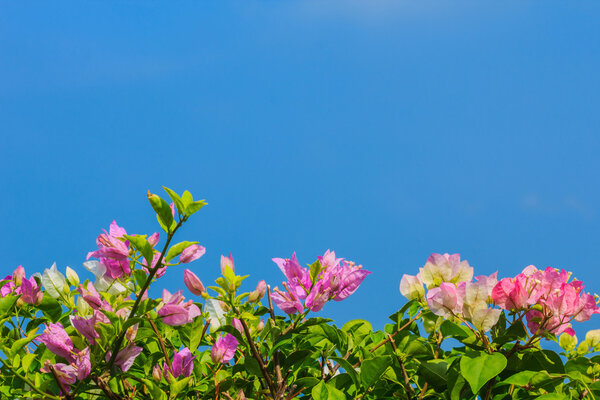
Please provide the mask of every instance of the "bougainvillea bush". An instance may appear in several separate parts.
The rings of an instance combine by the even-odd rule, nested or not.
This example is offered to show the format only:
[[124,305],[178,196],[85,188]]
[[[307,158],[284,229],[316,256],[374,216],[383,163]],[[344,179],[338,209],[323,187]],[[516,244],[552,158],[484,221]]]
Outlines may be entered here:
[[371,272],[329,250],[304,267],[294,253],[288,258],[274,258],[274,267],[279,267],[286,281],[273,288],[264,281],[251,280],[242,266],[235,266],[233,256],[221,256],[221,275],[212,286],[203,286],[201,271],[214,265],[185,270],[183,284],[194,295],[186,299],[181,289],[173,294],[164,289],[160,298],[148,297],[148,287],[158,284],[168,268],[181,268],[203,256],[205,249],[197,242],[178,239],[179,228],[206,204],[186,191],[180,195],[165,187],[170,202],[150,192],[147,197],[157,217],[160,233],[134,234],[114,222],[96,240],[82,264],[88,272],[54,266],[29,276],[21,265],[0,282],[0,398],[5,399],[257,399],[503,399],[593,399],[600,395],[600,357],[592,354],[600,349],[600,330],[591,330],[579,343],[571,324],[588,320],[599,311],[598,298],[586,292],[582,283],[563,270],[527,266],[518,276],[498,279],[497,274],[474,277],[474,269],[457,254],[432,254],[417,275],[403,275],[399,291],[406,297],[383,330],[375,330],[367,320],[331,321],[322,310],[329,301],[343,301],[354,293]]

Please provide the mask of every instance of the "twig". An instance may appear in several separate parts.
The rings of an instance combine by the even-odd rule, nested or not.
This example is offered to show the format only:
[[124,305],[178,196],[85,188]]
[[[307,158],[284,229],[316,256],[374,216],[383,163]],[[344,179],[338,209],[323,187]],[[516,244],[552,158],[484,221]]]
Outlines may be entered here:
[[173,371],[171,361],[167,353],[165,346],[164,341],[157,328],[155,324],[152,320],[148,318],[148,320],[159,341],[162,351],[166,361],[168,367],[170,371]]
[[48,365],[49,369],[59,386],[64,396],[67,400],[73,400],[73,398],[59,378],[53,365]]
[[404,384],[405,390],[407,397],[408,400],[412,400],[412,394],[414,393],[414,389],[413,388],[410,384],[410,379],[408,375],[403,362],[401,358],[397,353],[398,350],[396,345],[394,339],[390,337],[390,343],[392,346],[394,350],[397,359],[401,368],[404,380]]

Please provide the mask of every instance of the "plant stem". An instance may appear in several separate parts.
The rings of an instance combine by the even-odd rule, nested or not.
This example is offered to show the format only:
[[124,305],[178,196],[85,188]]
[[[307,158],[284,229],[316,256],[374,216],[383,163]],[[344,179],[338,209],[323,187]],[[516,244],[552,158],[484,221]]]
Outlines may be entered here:
[[15,375],[28,384],[32,389],[32,390],[41,395],[46,399],[56,400],[60,400],[60,397],[49,394],[44,392],[35,386],[35,385],[32,381],[16,372],[16,371],[3,360],[1,360],[4,366],[5,366]]
[[171,372],[173,370],[171,362],[171,361],[167,353],[163,338],[162,337],[159,332],[156,326],[152,320],[148,318],[148,320],[159,341],[160,346],[166,361],[167,365]]

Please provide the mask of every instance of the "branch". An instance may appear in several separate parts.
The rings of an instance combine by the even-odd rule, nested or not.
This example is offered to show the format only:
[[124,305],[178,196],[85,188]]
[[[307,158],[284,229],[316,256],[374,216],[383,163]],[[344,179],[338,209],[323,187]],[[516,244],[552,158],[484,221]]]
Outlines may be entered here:
[[158,330],[156,326],[152,320],[148,319],[149,322],[158,339],[164,356],[167,364],[171,372],[173,370],[171,362],[171,361],[167,353],[165,346],[164,341]]

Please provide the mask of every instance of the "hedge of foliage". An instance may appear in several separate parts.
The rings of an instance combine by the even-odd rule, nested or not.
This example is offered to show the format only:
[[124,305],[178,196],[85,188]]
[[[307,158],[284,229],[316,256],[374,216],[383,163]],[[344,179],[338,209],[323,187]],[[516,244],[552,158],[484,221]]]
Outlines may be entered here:
[[[186,268],[183,282],[194,297],[186,300],[181,290],[173,294],[164,289],[161,299],[150,298],[147,291],[168,269],[197,260],[206,250],[196,241],[173,241],[181,226],[207,203],[186,192],[180,195],[165,187],[171,202],[149,192],[148,198],[163,232],[150,235],[129,234],[115,222],[96,239],[97,249],[90,252],[84,265],[94,279],[82,281],[73,269],[60,270],[55,266],[28,277],[21,266],[0,282],[0,398],[13,399],[262,399],[484,399],[593,399],[600,395],[600,358],[592,354],[600,349],[600,330],[590,330],[579,344],[571,323],[586,321],[600,310],[598,297],[585,292],[583,283],[562,269],[527,267],[517,276],[498,280],[496,275],[474,277],[473,268],[457,254],[432,254],[416,276],[403,275],[399,291],[409,300],[393,315],[383,331],[375,331],[367,320],[351,320],[338,327],[331,319],[316,316],[329,301],[342,301],[355,292],[371,272],[329,251],[304,268],[293,253],[291,257],[272,259],[287,280],[273,289],[263,281],[251,283],[252,291],[241,290],[247,278],[230,257],[221,256],[221,275],[213,286],[205,287],[196,274]],[[550,341],[559,342],[561,353],[543,347]]]

